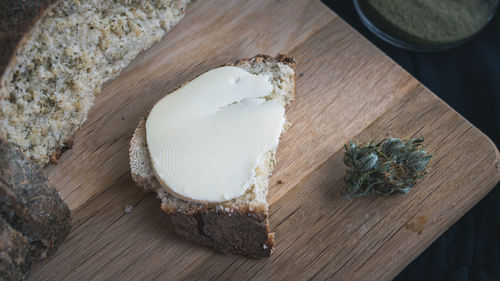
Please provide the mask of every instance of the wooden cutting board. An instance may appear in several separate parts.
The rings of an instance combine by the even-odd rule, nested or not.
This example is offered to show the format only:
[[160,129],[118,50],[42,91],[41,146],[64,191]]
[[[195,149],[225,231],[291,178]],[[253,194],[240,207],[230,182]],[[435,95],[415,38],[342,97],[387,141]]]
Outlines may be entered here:
[[[59,190],[73,211],[73,230],[58,252],[47,260],[36,265],[30,276],[30,280],[94,280],[255,279],[285,279],[390,280],[491,189],[500,178],[498,150],[488,138],[356,32],[319,1],[222,0],[218,1],[197,1],[188,8],[186,17],[160,42],[138,56],[118,78],[106,83],[82,129],[76,134],[74,148],[64,154],[59,164],[45,169],[51,181]],[[138,121],[158,100],[175,87],[212,68],[237,59],[259,54],[285,53],[297,59],[297,98],[288,110],[288,117],[292,124],[279,146],[276,168],[270,182],[270,225],[276,236],[276,250],[269,259],[254,260],[238,256],[225,256],[177,237],[160,209],[160,201],[151,194],[144,194],[134,185],[129,174],[128,150],[130,138]],[[371,197],[349,201],[340,196],[345,168],[342,163],[343,146],[350,138],[359,141],[384,138],[389,135],[405,138],[424,135],[428,149],[434,152],[429,175],[407,195]],[[124,213],[124,205],[134,205],[132,213]]]

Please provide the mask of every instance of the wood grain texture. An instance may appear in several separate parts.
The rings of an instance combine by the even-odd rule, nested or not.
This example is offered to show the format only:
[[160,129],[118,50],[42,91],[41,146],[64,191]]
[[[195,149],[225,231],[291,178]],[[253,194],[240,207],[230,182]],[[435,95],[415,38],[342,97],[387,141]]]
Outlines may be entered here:
[[[338,18],[318,1],[236,1],[198,1],[188,9],[186,17],[163,40],[141,55],[116,79],[106,84],[84,126],[76,135],[74,148],[62,157],[59,165],[47,169],[51,182],[56,185],[73,210],[73,229],[68,239],[54,256],[37,265],[30,276],[30,280],[151,280],[166,279],[282,279],[387,280],[393,277],[493,187],[500,177],[498,152],[489,139]],[[155,197],[141,192],[129,177],[128,144],[138,120],[158,100],[173,88],[203,72],[229,61],[262,53],[274,55],[278,51],[297,58],[297,97],[287,113],[292,125],[279,145],[276,168],[270,181],[271,229],[276,232],[276,250],[269,259],[253,260],[237,256],[224,256],[181,239],[173,232]],[[406,196],[372,197],[349,201],[339,196],[346,168],[342,164],[342,145],[352,138],[359,140],[381,139],[389,134],[404,138],[424,134],[429,151],[435,152],[429,175]],[[124,205],[134,205],[133,213],[124,213]]]
[[[239,276],[242,280],[285,279],[305,280],[311,278],[321,280],[329,279],[340,280],[389,280],[393,277],[478,200],[487,193],[488,189],[478,192],[477,187],[494,185],[498,179],[498,171],[494,168],[499,159],[489,141],[475,128],[442,102],[438,102],[433,94],[419,86],[354,139],[360,141],[386,137],[390,134],[406,138],[422,135],[427,136],[427,148],[435,153],[429,175],[412,190],[409,196],[401,195],[386,197],[372,196],[355,200],[348,200],[340,196],[345,168],[342,162],[343,151],[339,151],[271,207],[270,223],[274,228],[279,245],[272,257],[264,262],[219,255],[214,255],[188,274],[187,279],[199,279],[206,280],[214,278],[228,279],[232,276]],[[411,227],[417,221],[426,221],[417,232]],[[454,148],[458,143],[462,144],[459,149]],[[469,170],[464,167],[472,163]]]

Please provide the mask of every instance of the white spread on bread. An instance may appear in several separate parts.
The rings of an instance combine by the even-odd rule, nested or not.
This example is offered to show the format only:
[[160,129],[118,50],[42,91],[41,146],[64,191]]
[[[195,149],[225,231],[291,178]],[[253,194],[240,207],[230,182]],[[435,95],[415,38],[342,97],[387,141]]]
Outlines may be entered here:
[[185,200],[199,202],[222,202],[241,196],[254,184],[257,167],[266,153],[276,148],[285,122],[285,108],[278,100],[265,99],[271,95],[273,88],[269,77],[263,74],[255,75],[237,67],[227,66],[206,72],[162,99],[153,107],[146,122],[147,143],[155,176],[166,191]]

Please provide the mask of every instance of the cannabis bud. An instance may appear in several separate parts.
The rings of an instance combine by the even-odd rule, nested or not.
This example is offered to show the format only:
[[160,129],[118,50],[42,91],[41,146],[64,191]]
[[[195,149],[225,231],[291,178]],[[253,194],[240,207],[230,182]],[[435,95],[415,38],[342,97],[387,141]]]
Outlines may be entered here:
[[345,179],[346,185],[341,193],[348,198],[352,197],[360,197],[374,192],[380,194],[387,195],[397,192],[407,194],[417,181],[425,176],[428,164],[432,155],[423,149],[423,138],[419,138],[407,140],[402,140],[392,137],[390,137],[377,144],[372,144],[374,142],[358,144],[352,141],[345,145],[344,162],[348,167]]

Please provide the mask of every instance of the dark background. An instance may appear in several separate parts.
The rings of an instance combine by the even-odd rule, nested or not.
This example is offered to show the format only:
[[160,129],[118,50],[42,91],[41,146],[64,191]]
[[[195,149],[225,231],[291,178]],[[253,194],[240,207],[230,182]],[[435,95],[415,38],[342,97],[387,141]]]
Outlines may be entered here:
[[[457,111],[492,139],[496,146],[500,147],[500,14],[498,10],[492,21],[470,41],[454,49],[435,53],[419,53],[405,50],[394,47],[377,38],[360,21],[351,0],[322,0],[327,5],[359,32],[394,60]],[[462,280],[500,280],[500,183],[493,190],[439,238],[394,279],[398,281],[409,280]]]

